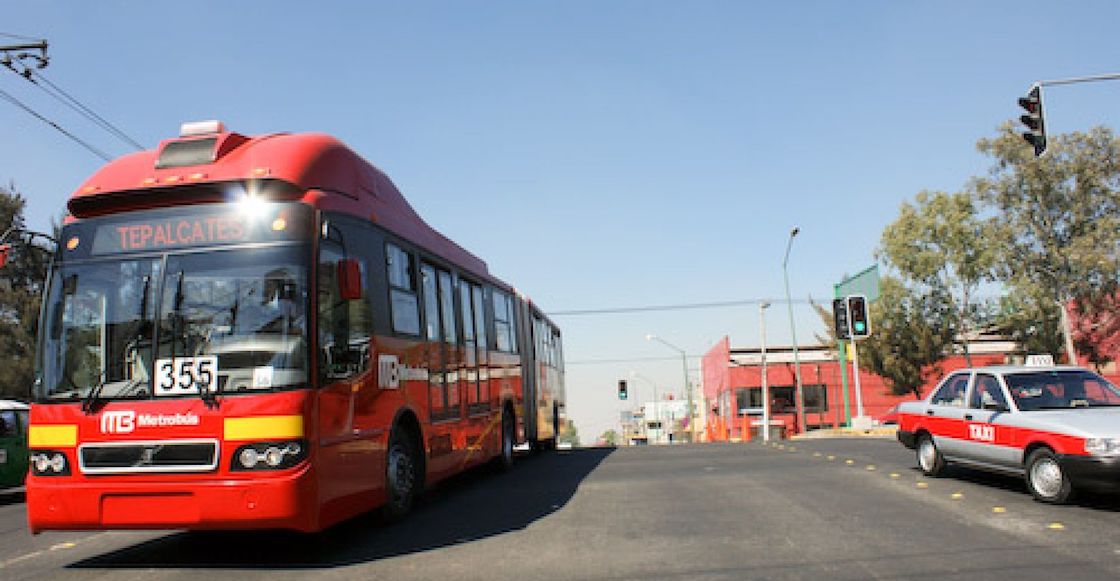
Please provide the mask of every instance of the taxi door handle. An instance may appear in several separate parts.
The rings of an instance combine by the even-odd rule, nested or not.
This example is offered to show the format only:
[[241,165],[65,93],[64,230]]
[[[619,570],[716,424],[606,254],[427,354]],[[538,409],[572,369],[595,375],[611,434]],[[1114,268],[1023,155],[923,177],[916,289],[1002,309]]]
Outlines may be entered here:
[[964,417],[967,420],[971,420],[973,419],[973,415],[971,414],[965,414]]

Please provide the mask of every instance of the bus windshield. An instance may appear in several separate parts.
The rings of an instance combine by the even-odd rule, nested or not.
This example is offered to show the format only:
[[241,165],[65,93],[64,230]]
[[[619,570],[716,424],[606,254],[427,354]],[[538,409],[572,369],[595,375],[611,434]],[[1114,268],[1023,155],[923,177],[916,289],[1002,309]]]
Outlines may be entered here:
[[117,258],[66,263],[54,270],[46,301],[39,378],[35,386],[38,401],[74,400],[83,398],[124,399],[257,391],[307,385],[307,254],[305,245],[240,248],[136,258]]

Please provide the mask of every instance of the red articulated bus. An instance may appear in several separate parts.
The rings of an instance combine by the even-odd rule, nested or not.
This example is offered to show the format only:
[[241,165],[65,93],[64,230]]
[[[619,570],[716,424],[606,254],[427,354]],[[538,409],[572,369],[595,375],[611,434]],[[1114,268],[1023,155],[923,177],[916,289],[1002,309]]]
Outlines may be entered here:
[[108,163],[72,194],[43,304],[29,438],[31,465],[26,492],[30,531],[92,529],[288,529],[314,532],[379,506],[390,519],[404,516],[423,487],[482,463],[511,466],[515,445],[552,448],[566,418],[560,332],[532,303],[489,274],[485,263],[425,224],[386,175],[335,139],[321,134],[246,136],[226,131],[219,121],[185,124],[179,138]]

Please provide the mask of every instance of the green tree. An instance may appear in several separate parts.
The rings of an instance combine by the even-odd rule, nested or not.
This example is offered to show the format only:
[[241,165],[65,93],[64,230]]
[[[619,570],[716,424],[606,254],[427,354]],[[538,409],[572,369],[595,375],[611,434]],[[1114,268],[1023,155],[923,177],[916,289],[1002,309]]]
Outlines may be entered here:
[[618,445],[619,437],[617,432],[613,429],[609,429],[602,433],[599,438],[599,442],[606,445],[613,446]]
[[[28,399],[34,377],[34,361],[39,308],[49,256],[46,250],[40,247],[21,244],[17,242],[10,252],[7,264],[0,271],[0,351],[5,359],[5,364],[0,367],[0,397],[7,398]],[[12,183],[6,187],[0,186],[0,227],[5,231],[13,227],[19,230],[25,226],[23,213],[27,202]],[[8,238],[19,240],[19,235]]]
[[968,336],[979,314],[976,295],[981,283],[992,280],[996,253],[990,234],[994,229],[990,221],[981,218],[973,196],[967,193],[923,192],[916,196],[914,205],[904,201],[898,218],[884,229],[878,255],[920,290],[946,297],[950,308],[948,314],[956,330],[967,362],[971,366]]
[[558,439],[559,443],[569,444],[573,447],[577,447],[580,446],[578,431],[574,423],[568,420],[561,431]]
[[921,397],[920,389],[930,378],[942,374],[938,365],[953,342],[955,333],[952,303],[943,290],[935,289],[916,291],[905,286],[899,279],[887,276],[880,280],[880,298],[869,306],[874,332],[869,338],[860,342],[858,348],[861,368],[884,378],[894,395],[912,394]]
[[1030,351],[1042,351],[1056,356],[1062,351],[1072,352],[1072,338],[1067,329],[1063,334],[1065,307],[1074,301],[1093,305],[1115,290],[1120,267],[1120,162],[1120,142],[1107,127],[1053,137],[1046,155],[1036,158],[1010,123],[1004,124],[996,137],[979,140],[978,150],[995,160],[988,176],[973,180],[971,188],[998,216],[994,239],[1000,241],[995,271],[1011,292],[1003,311],[1003,322]]

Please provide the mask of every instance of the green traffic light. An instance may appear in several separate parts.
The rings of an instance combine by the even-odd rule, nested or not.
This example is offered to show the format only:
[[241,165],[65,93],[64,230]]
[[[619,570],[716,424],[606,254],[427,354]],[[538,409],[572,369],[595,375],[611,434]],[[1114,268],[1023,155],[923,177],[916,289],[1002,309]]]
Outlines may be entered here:
[[866,328],[864,323],[862,322],[856,322],[855,325],[855,331],[860,333],[864,332],[865,328]]

